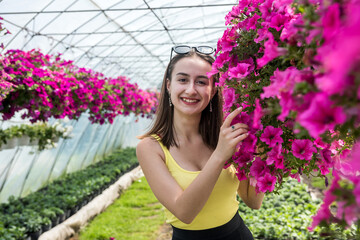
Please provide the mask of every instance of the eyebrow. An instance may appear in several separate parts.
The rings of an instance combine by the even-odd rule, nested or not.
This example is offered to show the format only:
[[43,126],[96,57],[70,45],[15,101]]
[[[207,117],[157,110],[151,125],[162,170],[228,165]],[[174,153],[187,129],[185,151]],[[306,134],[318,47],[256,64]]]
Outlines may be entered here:
[[[181,75],[189,77],[190,75],[186,73],[180,72],[175,75]],[[209,78],[205,75],[200,75],[196,77],[199,78],[204,78],[209,80]]]

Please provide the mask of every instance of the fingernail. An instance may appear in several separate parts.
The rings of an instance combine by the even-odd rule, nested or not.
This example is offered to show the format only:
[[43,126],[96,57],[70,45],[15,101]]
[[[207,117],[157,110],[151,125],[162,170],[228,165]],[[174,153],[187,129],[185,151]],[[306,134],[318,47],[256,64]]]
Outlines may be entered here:
[[238,108],[238,110],[240,111],[244,108],[242,107]]

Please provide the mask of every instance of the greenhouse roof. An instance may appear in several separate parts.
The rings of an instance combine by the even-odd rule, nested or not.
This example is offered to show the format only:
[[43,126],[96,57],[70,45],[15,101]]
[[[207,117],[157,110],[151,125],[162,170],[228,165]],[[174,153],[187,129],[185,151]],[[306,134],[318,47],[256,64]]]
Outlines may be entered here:
[[183,44],[194,46],[199,45],[209,45],[214,47],[226,28],[225,23],[225,16],[238,1],[232,0],[190,0],[176,1],[154,0],[35,0],[28,1],[22,0],[0,0],[0,16],[4,18],[4,26],[12,33],[1,38],[5,48],[4,52],[9,49],[30,50],[36,48],[47,54],[53,54],[62,53],[63,58],[74,61],[77,66],[90,68],[103,73],[109,77],[126,76],[143,88],[159,88],[165,69],[170,57],[171,46]]

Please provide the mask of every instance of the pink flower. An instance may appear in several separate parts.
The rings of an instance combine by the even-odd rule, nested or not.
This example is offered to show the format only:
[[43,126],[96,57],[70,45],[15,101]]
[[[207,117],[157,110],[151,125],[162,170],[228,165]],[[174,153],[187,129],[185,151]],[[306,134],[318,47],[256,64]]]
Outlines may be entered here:
[[286,16],[282,14],[277,14],[275,13],[271,18],[270,27],[274,28],[278,31],[279,31],[283,28],[284,24],[288,22],[289,21],[289,17]]
[[246,30],[249,31],[251,29],[255,30],[257,26],[256,27],[258,20],[258,19],[262,18],[259,15],[255,14],[253,14],[255,15],[250,18],[245,19],[247,20],[246,23]]
[[[346,88],[352,86],[352,79],[348,77],[349,73],[358,63],[360,52],[360,45],[358,44],[360,41],[360,19],[358,12],[360,11],[360,5],[355,3],[347,5],[347,11],[343,14],[347,16],[344,23],[334,37],[330,39],[317,49],[318,54],[315,58],[322,62],[326,74],[322,77],[316,80],[316,83],[321,90],[329,94],[343,94]],[[332,35],[329,33],[334,33],[334,29],[338,24],[333,22],[336,17],[332,17],[327,26],[329,26],[329,31],[328,35]],[[335,6],[332,11],[334,16],[336,13],[336,7]]]
[[344,219],[348,226],[351,226],[357,218],[357,210],[356,212],[357,206],[354,204],[350,205],[349,206],[347,201],[339,201],[337,204],[338,208],[336,216],[339,219]]
[[229,68],[229,76],[234,78],[238,78],[240,79],[245,77],[250,73],[249,71],[249,67],[252,65],[245,63],[240,63],[236,66],[231,68]]
[[270,172],[269,168],[267,166],[265,161],[261,160],[261,158],[257,157],[253,162],[250,168],[250,173],[252,177],[258,178],[262,176],[266,173]]
[[278,143],[282,143],[283,142],[283,138],[282,140],[281,136],[283,132],[281,128],[276,128],[272,126],[267,126],[259,139],[269,145],[269,147],[276,147],[274,146]]
[[263,127],[263,125],[261,123],[261,119],[263,115],[263,113],[260,102],[260,99],[256,99],[255,102],[255,106],[253,122],[253,128],[258,129],[262,129]]
[[290,44],[295,45],[295,44],[298,39],[297,33],[301,30],[299,26],[304,25],[302,17],[300,14],[297,14],[287,23],[284,26],[284,27],[281,32],[280,39],[282,41],[283,41],[287,40]]
[[310,161],[314,152],[315,154],[317,151],[312,142],[308,139],[297,139],[293,141],[292,146],[292,154],[296,157],[300,159],[306,160]]
[[229,62],[230,56],[229,57],[229,52],[224,52],[218,55],[215,61],[212,65],[212,70],[209,74],[208,72],[208,77],[210,77],[218,72],[218,69],[222,68],[224,64],[224,63]]
[[310,231],[313,231],[315,227],[319,225],[320,223],[324,221],[327,222],[331,220],[333,218],[329,208],[328,206],[321,205],[320,208],[316,214],[312,217],[313,219],[313,221],[310,227],[308,227],[309,232]]
[[235,5],[237,6],[233,6],[231,11],[225,16],[225,25],[231,24],[231,21],[239,16],[242,9],[241,8],[239,5]]
[[[218,50],[216,51],[221,50],[223,51],[221,52],[230,52],[236,45],[236,34],[237,36],[236,29],[234,28],[227,28],[224,32],[223,36],[219,39],[218,44]],[[219,49],[219,45],[221,48]]]
[[355,196],[356,201],[359,207],[360,205],[360,184],[354,184],[355,188],[354,187],[353,193]]
[[265,49],[263,57],[259,59],[257,59],[258,68],[260,68],[264,66],[269,62],[278,56],[286,54],[287,50],[283,48],[279,48],[278,45],[278,44],[274,39],[273,35],[270,33],[268,33],[267,36],[268,36],[268,40],[264,42]]
[[244,167],[249,162],[253,159],[253,154],[250,153],[250,152],[242,150],[244,148],[240,148],[240,150],[234,153],[234,155],[232,157],[233,162],[237,164],[238,164],[239,167]]
[[235,89],[226,86],[223,90],[224,105],[223,106],[224,111],[229,112],[230,109],[233,104],[235,103],[237,96],[235,93]]
[[257,186],[258,186],[260,191],[262,192],[266,192],[267,191],[272,192],[274,190],[276,181],[277,180],[275,176],[273,176],[269,173],[264,173],[266,174],[262,177],[259,177],[257,180]]
[[259,9],[262,14],[262,18],[266,19],[270,15],[273,10],[273,0],[265,0],[263,3],[259,4]]
[[[243,110],[244,111],[239,114],[232,120],[231,125],[233,125],[237,123],[243,123],[248,125],[249,127],[251,124],[251,119],[248,113]],[[246,108],[243,104],[243,108],[246,109]]]
[[264,93],[261,94],[261,98],[263,99],[271,97],[279,97],[281,100],[281,96],[286,96],[281,94],[285,93],[292,94],[296,83],[296,82],[300,81],[298,79],[301,72],[297,69],[294,67],[290,67],[283,71],[279,71],[278,69],[274,72],[273,76],[270,77],[271,84],[268,86],[263,88],[264,92]]
[[323,16],[321,21],[324,29],[323,32],[323,36],[325,40],[325,41],[329,40],[336,35],[339,29],[340,25],[340,13],[339,4],[337,3],[335,3],[329,7]]
[[351,159],[349,163],[352,167],[353,167],[354,171],[359,171],[360,173],[360,141],[356,143],[355,143],[351,151]]
[[290,111],[296,109],[296,101],[294,97],[289,93],[281,93],[279,97],[280,100],[279,103],[281,107],[281,113],[277,118],[281,121],[285,121],[286,117],[289,115]]
[[245,170],[243,169],[237,168],[236,175],[239,180],[240,181],[245,180],[247,179]]
[[298,120],[301,125],[308,130],[310,135],[315,138],[318,138],[320,134],[324,133],[327,130],[333,130],[336,125],[344,123],[346,120],[346,116],[341,107],[334,107],[332,102],[326,94],[320,94],[316,94],[311,103],[310,107],[305,112],[299,113]]
[[255,134],[251,133],[251,129],[250,132],[250,133],[247,138],[244,139],[241,143],[241,148],[246,149],[246,152],[255,153],[256,149],[257,138]]
[[267,166],[268,165],[272,165],[271,164],[275,163],[275,167],[279,169],[284,169],[284,156],[281,154],[282,146],[281,144],[276,144],[276,146],[269,152],[268,153],[268,157],[266,161]]
[[331,151],[328,149],[324,149],[320,151],[321,157],[321,158],[325,164],[330,165],[334,164],[333,163],[331,156]]

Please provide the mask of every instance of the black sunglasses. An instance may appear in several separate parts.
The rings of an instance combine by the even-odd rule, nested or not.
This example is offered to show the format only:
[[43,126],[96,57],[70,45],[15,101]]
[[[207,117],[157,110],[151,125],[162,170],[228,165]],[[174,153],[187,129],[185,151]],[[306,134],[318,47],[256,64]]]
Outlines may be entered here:
[[199,46],[193,47],[185,45],[180,45],[172,47],[171,51],[170,60],[172,59],[172,53],[173,51],[178,54],[186,54],[188,53],[194,48],[196,52],[207,55],[210,55],[215,52],[215,49],[213,47],[207,46]]

